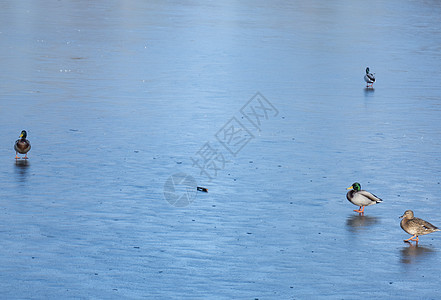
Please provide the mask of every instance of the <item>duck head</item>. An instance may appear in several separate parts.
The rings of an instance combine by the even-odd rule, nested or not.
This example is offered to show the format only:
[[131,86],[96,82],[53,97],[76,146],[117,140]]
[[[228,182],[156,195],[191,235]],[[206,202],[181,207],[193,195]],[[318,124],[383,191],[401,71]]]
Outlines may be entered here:
[[366,69],[366,74],[369,74],[370,71],[368,66]]
[[398,218],[412,219],[414,218],[414,214],[412,210],[406,210],[402,216]]
[[27,132],[24,130],[22,130],[20,136],[19,137],[23,139],[26,139],[27,135]]
[[353,185],[347,188],[349,191],[349,189],[353,189],[353,190],[357,191],[361,190],[361,185],[357,182],[356,182],[352,184]]

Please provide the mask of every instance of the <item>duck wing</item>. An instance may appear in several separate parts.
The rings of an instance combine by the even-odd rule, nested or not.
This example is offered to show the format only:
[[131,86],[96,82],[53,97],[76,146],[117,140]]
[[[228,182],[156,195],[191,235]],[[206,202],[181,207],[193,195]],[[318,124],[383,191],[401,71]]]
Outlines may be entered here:
[[409,225],[414,227],[418,232],[422,233],[427,232],[427,233],[435,231],[439,231],[439,229],[435,226],[428,222],[419,218],[414,218],[408,221]]
[[358,190],[358,194],[359,194],[377,203],[381,202],[384,201],[375,195],[369,192],[364,190],[360,190],[359,192]]
[[369,78],[367,74],[364,76],[364,78],[365,82],[369,83],[373,83],[375,81],[373,81]]
[[17,140],[16,141],[14,145],[14,150],[18,152],[21,151],[21,142],[20,144],[21,140],[19,139]]
[[373,82],[375,82],[375,76],[371,73],[365,75],[370,79],[368,80],[371,80]]

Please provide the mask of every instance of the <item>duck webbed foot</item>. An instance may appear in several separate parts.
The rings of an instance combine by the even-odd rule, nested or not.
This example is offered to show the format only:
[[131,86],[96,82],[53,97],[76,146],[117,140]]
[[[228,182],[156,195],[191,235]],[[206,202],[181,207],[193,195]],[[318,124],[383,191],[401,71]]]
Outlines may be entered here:
[[410,238],[403,241],[406,242],[410,243],[410,241],[416,241],[414,242],[418,243],[419,239],[417,235],[414,235]]
[[364,214],[364,209],[365,207],[364,206],[360,206],[358,210],[353,210],[356,212],[361,213],[359,214]]

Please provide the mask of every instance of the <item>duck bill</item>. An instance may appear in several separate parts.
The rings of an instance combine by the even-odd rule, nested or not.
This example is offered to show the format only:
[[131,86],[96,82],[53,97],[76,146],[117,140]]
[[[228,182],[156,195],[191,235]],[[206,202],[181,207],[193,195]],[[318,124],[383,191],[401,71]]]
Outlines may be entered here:
[[348,190],[353,189],[353,186],[349,186],[351,187],[345,188]]
[[19,134],[21,135],[18,137],[22,138],[23,136],[23,134]]
[[399,217],[400,219],[404,217],[404,215],[403,215]]

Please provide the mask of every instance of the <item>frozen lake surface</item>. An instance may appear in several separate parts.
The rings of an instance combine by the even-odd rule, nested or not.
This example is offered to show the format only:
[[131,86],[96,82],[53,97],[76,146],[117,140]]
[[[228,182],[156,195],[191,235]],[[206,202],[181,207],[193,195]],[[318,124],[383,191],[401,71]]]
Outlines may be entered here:
[[[441,2],[432,0],[396,1],[0,1],[0,48],[2,71],[0,77],[0,201],[0,291],[2,299],[135,298],[160,299],[365,299],[440,298],[441,233],[422,236],[418,248],[402,242],[409,237],[400,227],[398,217],[411,208],[417,216],[441,227],[440,193],[441,185]],[[364,217],[352,212],[356,207],[346,200],[346,188],[356,181],[385,201],[366,208]],[[183,173],[189,181],[174,185],[181,196],[190,183],[208,188],[208,193],[190,191],[189,203],[169,201],[174,194],[169,180]],[[15,162],[13,144],[23,128],[32,144],[28,162]],[[364,71],[367,65],[377,76],[373,89],[365,89]],[[254,108],[260,114],[259,124],[247,114]],[[247,135],[231,136],[228,130],[239,129]],[[255,104],[262,103],[268,110],[260,110]]]

